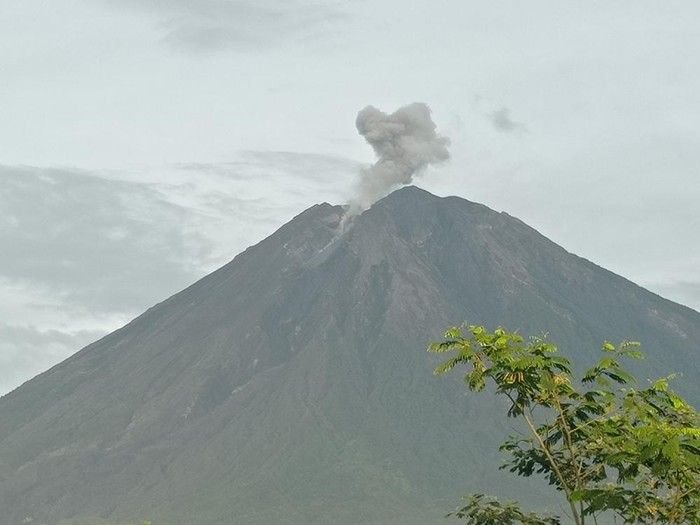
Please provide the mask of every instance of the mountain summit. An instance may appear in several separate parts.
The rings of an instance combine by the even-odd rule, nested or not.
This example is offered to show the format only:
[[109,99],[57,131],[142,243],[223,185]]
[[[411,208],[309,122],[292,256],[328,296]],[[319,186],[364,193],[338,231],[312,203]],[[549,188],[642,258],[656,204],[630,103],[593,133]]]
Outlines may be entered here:
[[[550,338],[584,364],[593,361],[602,340],[640,339],[648,355],[643,373],[654,376],[696,368],[700,313],[668,301],[563,249],[517,219],[460,198],[440,198],[411,186],[391,194],[360,215],[344,221],[344,207],[316,204],[223,267],[0,399],[0,506],[3,524],[129,523],[150,519],[155,525],[440,523],[462,494],[472,490],[491,490],[517,483],[492,471],[499,460],[496,445],[505,430],[489,418],[496,402],[464,395],[464,386],[455,378],[434,378],[431,372],[437,360],[424,350],[448,326],[463,322],[506,326],[526,334],[550,333]],[[688,379],[679,386],[692,402],[700,401],[700,387]],[[521,494],[533,488],[519,484]]]

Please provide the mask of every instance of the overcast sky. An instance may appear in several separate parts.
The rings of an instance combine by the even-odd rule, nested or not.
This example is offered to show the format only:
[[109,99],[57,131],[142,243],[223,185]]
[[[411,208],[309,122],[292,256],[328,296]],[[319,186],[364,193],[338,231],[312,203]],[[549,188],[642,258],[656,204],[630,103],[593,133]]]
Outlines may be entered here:
[[694,1],[487,1],[117,0],[26,0],[0,3],[0,393],[8,391],[225,262],[315,202],[347,203],[361,167],[374,161],[372,150],[354,128],[357,112],[369,103],[387,112],[414,101],[429,103],[439,132],[452,138],[450,162],[425,172],[416,184],[440,195],[458,195],[517,216],[562,246],[673,300],[700,310],[700,4]]

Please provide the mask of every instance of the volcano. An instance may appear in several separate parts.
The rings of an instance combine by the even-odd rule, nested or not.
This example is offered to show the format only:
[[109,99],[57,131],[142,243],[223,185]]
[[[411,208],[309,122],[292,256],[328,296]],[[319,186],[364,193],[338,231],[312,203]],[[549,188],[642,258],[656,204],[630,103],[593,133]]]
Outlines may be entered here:
[[[489,395],[468,396],[459,376],[433,377],[436,357],[424,351],[448,327],[465,321],[537,335],[544,332],[582,367],[596,359],[602,341],[639,340],[648,356],[637,372],[652,377],[697,369],[700,313],[658,296],[561,248],[516,218],[457,197],[440,198],[414,187],[402,188],[359,215],[347,220],[343,206],[315,205],[224,266],[0,399],[0,522],[4,524],[120,524],[152,521],[154,525],[225,524],[443,524],[445,513],[456,507],[462,494],[477,490],[538,501],[538,484],[520,482],[499,471],[497,445],[508,431],[501,405]],[[690,377],[681,377],[675,386],[696,405],[700,399],[700,386]]]

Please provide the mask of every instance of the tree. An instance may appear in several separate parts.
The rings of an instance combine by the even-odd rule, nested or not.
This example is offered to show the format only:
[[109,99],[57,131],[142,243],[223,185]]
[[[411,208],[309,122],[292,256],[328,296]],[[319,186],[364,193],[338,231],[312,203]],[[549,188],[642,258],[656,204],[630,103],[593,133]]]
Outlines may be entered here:
[[[584,525],[611,514],[625,524],[700,524],[700,418],[697,411],[669,387],[668,377],[639,388],[634,377],[620,365],[623,358],[643,358],[637,343],[626,342],[616,346],[609,342],[602,344],[602,358],[578,379],[574,375],[570,361],[559,354],[557,347],[544,338],[525,339],[500,327],[492,332],[481,326],[469,326],[467,336],[460,327],[447,330],[443,341],[431,344],[428,351],[448,354],[449,358],[435,369],[439,376],[459,366],[467,367],[464,379],[470,391],[481,393],[489,383],[495,387],[495,394],[508,399],[507,416],[523,420],[525,430],[521,435],[509,436],[500,448],[510,457],[503,467],[520,476],[542,475],[566,500],[571,520],[577,525]],[[469,497],[466,505],[451,514],[473,525],[553,525],[561,522],[559,518],[523,512],[517,503],[500,504],[497,500],[478,494]]]

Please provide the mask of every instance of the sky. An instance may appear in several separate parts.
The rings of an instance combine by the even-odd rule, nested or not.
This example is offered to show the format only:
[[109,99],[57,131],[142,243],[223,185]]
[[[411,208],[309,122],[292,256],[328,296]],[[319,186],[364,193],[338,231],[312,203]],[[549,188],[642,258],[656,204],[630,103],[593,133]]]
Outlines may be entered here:
[[353,198],[359,175],[376,158],[354,125],[358,112],[369,104],[389,113],[415,101],[428,104],[439,133],[451,139],[449,162],[427,168],[414,182],[437,195],[458,195],[520,218],[563,247],[672,300],[700,311],[700,24],[700,4],[692,1],[486,1],[118,0],[27,0],[0,3],[0,393],[5,393],[210,272],[316,202],[347,203]]

